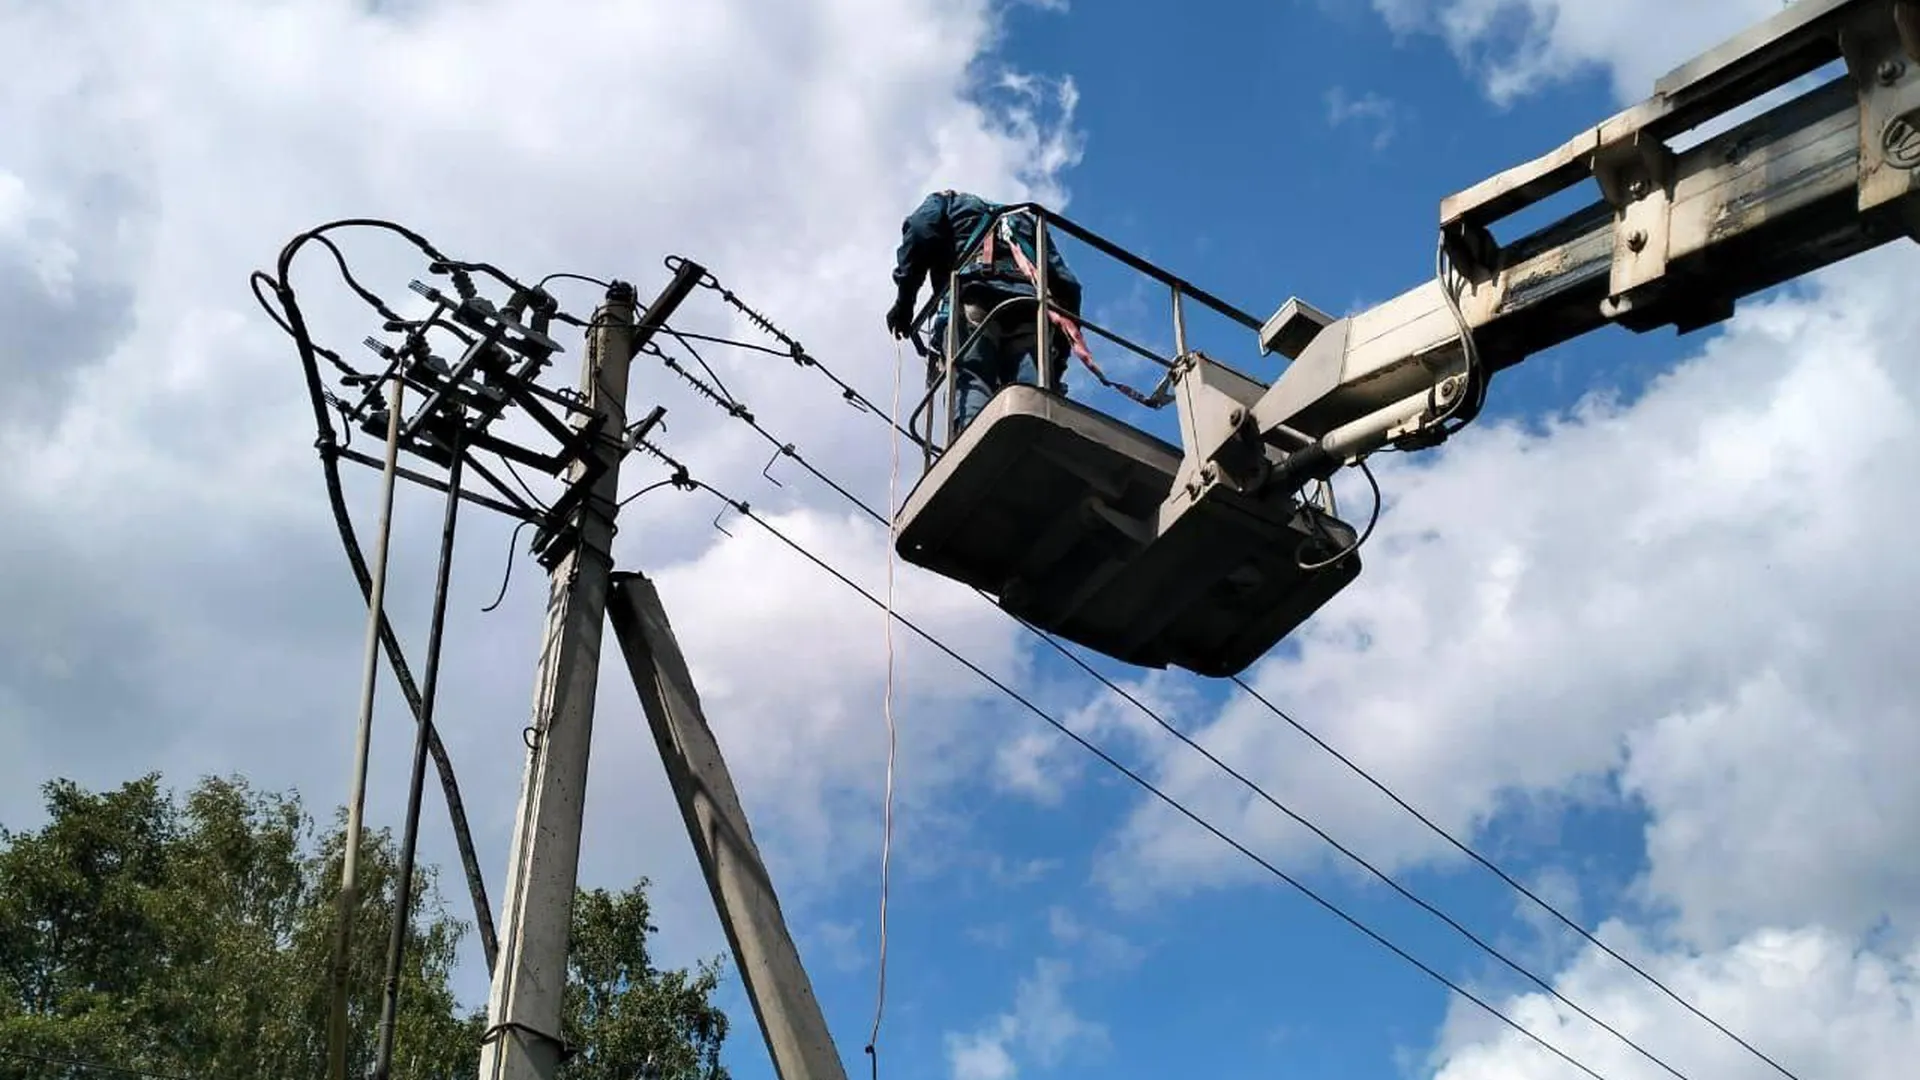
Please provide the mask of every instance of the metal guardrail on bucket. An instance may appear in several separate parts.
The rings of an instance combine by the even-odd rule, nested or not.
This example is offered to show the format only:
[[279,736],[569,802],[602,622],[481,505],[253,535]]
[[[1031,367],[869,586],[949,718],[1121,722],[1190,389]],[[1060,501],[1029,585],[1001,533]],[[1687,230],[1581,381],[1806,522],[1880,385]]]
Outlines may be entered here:
[[[1008,309],[1029,305],[1034,307],[1035,360],[1040,387],[1051,387],[1058,383],[1050,323],[1053,306],[1048,295],[1048,251],[1052,227],[1167,288],[1169,296],[1174,354],[1168,357],[1086,317],[1085,312],[1070,312],[1079,327],[1156,365],[1166,373],[1148,397],[1164,402],[1176,361],[1188,354],[1185,303],[1190,299],[1258,334],[1263,321],[1038,204],[1029,202],[1001,206],[993,212],[979,238],[960,255],[946,281],[925,304],[910,327],[909,338],[928,363],[926,392],[909,419],[908,432],[922,448],[924,468],[929,468],[955,439],[956,401],[952,391],[955,361]],[[960,340],[957,306],[947,301],[958,294],[961,272],[1003,217],[1026,212],[1035,217],[1035,259],[1038,281],[1034,296],[1013,296],[998,302],[964,340]],[[921,338],[922,327],[944,307],[949,310],[940,349],[929,348]],[[933,415],[934,402],[945,389],[945,406],[936,440]]]

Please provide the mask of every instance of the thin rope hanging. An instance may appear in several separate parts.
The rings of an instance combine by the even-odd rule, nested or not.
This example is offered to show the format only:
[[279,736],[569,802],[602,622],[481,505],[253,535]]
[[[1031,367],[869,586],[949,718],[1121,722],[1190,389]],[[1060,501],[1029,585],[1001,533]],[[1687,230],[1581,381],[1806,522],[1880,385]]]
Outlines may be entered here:
[[866,1052],[869,1056],[873,1078],[878,1076],[877,1043],[884,1012],[887,968],[891,846],[893,824],[894,780],[897,749],[897,725],[894,710],[895,678],[895,651],[893,635],[896,564],[894,541],[896,533],[891,520],[897,509],[899,465],[899,442],[897,435],[904,353],[897,340],[890,416],[897,431],[889,431],[890,461],[888,496],[889,518],[886,551],[886,594],[884,624],[885,658],[886,665],[883,710],[888,739],[883,815],[878,971],[875,1010]]

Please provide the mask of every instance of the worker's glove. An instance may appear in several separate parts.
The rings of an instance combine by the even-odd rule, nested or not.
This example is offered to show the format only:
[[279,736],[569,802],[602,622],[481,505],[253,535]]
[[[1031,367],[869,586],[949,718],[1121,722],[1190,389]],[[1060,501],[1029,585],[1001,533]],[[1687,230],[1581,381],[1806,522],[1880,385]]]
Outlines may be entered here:
[[896,338],[906,338],[910,331],[914,313],[914,297],[907,295],[899,296],[886,314],[886,326]]

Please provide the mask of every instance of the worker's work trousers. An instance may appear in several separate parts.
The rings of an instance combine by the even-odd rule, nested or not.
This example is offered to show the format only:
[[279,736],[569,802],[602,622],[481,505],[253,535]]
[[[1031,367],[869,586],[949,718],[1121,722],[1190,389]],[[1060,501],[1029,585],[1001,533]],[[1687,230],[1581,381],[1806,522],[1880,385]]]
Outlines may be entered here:
[[[959,351],[954,367],[952,393],[955,405],[955,433],[963,431],[1001,388],[1013,382],[1038,386],[1036,355],[1036,307],[1031,303],[1010,304],[993,317],[970,345],[967,341],[1005,295],[989,300],[966,300],[960,306],[961,317],[957,332]],[[1055,344],[1052,390],[1065,392],[1060,362],[1064,352]],[[1050,341],[1060,335],[1049,333]]]

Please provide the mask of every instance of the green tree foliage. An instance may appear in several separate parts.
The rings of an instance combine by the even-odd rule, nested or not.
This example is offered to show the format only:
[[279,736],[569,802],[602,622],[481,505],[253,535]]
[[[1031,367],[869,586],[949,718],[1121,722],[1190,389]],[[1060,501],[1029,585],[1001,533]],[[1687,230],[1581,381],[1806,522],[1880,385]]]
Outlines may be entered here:
[[657,929],[651,922],[644,882],[625,892],[583,891],[576,897],[571,935],[564,1038],[580,1050],[569,1063],[571,1080],[637,1080],[650,1063],[658,1080],[729,1080],[718,1054],[729,1028],[726,1016],[710,1002],[720,980],[717,960],[703,964],[695,971],[659,971],[651,965],[646,942]]
[[[329,970],[344,840],[343,814],[320,836],[294,796],[256,792],[239,779],[205,779],[181,800],[163,793],[158,775],[150,775],[97,795],[64,780],[43,787],[49,821],[35,833],[0,832],[0,1080],[96,1080],[111,1074],[49,1063],[55,1060],[92,1062],[195,1080],[251,1080],[325,1076]],[[651,1059],[663,1080],[726,1080],[717,1058],[728,1024],[711,1000],[718,983],[717,963],[693,971],[656,971],[648,958],[648,907],[643,882],[621,893],[582,892],[577,907],[564,1032],[579,1050],[565,1071],[582,1080],[630,1080]],[[430,868],[417,870],[395,1042],[394,1073],[398,1080],[466,1080],[476,1075],[484,1011],[462,1011],[449,983],[465,926],[447,915]],[[361,892],[350,965],[351,1076],[364,1076],[371,1060],[397,876],[397,847],[385,830],[367,830],[360,858]]]

